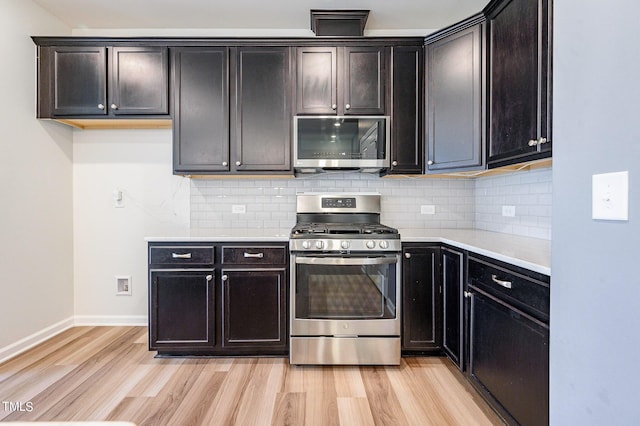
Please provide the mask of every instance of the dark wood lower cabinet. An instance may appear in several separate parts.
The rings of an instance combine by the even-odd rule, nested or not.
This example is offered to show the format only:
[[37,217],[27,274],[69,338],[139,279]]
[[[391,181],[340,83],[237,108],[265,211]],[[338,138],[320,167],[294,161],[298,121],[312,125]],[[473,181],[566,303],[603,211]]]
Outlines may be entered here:
[[150,349],[161,351],[165,348],[200,349],[215,345],[215,306],[213,280],[214,270],[151,270],[150,275],[150,305],[149,317]]
[[442,288],[443,310],[442,314],[443,322],[443,327],[442,348],[446,355],[462,370],[464,369],[464,344],[463,340],[464,336],[464,281],[465,277],[464,272],[464,253],[444,246],[441,250],[442,256]]
[[286,351],[288,343],[287,338],[286,280],[287,276],[285,269],[269,269],[255,270],[248,269],[244,270],[222,270],[222,324],[223,328],[222,339],[222,347],[229,347],[280,350]]
[[439,281],[439,246],[412,244],[404,244],[402,256],[403,295],[402,300],[402,349],[404,353],[441,353],[441,331],[440,308],[441,298]]
[[288,322],[288,243],[265,244],[201,243],[158,243],[149,243],[149,348],[162,356],[173,355],[251,356],[272,355],[287,355],[289,343]]

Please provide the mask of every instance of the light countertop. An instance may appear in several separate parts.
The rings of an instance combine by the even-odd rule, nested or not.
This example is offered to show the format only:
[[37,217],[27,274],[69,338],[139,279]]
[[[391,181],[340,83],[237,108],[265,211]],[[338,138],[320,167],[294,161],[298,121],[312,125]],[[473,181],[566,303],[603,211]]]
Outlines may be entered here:
[[[551,241],[547,240],[486,231],[467,229],[399,229],[402,242],[430,242],[446,244],[547,275],[551,275]],[[290,229],[230,229],[223,232],[204,232],[192,231],[192,235],[188,236],[154,237],[148,237],[144,240],[151,242],[288,242]]]

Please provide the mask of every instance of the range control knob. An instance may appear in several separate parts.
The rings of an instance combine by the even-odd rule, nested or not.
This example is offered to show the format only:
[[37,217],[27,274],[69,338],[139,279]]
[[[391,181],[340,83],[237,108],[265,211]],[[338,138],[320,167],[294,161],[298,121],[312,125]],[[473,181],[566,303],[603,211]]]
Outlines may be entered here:
[[307,240],[302,242],[302,247],[305,249],[310,249],[311,247],[311,242]]
[[321,240],[319,240],[315,242],[315,248],[318,249],[322,249],[324,246],[324,242]]
[[368,240],[365,244],[367,248],[372,249],[376,248],[375,247],[375,242],[372,240]]
[[382,240],[384,241],[380,241],[379,245],[381,249],[386,249],[390,246],[389,245],[388,241]]
[[350,242],[347,240],[343,240],[341,243],[341,248],[344,249],[348,249],[350,246]]

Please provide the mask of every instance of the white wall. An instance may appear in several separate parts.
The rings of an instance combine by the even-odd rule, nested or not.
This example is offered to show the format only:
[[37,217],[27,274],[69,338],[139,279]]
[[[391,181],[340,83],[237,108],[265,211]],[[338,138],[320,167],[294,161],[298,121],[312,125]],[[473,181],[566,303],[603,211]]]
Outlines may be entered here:
[[[551,302],[551,334],[550,419],[552,425],[638,425],[638,383],[640,376],[637,365],[640,336],[640,280],[638,271],[640,231],[640,129],[637,124],[640,113],[640,52],[637,33],[640,3],[635,0],[614,0],[604,3],[586,5],[582,0],[555,1],[554,44],[554,113],[553,222]],[[591,216],[591,179],[594,174],[629,170],[629,220],[621,222],[593,220]]]
[[0,69],[0,92],[2,96],[0,107],[0,234],[0,360],[13,346],[27,346],[37,340],[35,334],[49,327],[63,327],[73,315],[72,185],[72,155],[71,132],[58,124],[35,120],[36,50],[29,36],[41,34],[70,34],[69,29],[28,0],[3,0],[0,4],[0,51],[3,57]]
[[[189,236],[189,179],[172,175],[172,141],[171,130],[74,130],[73,135],[74,164],[73,168],[75,313],[77,322],[84,324],[146,324],[147,308],[147,258],[145,236]],[[116,276],[131,276],[132,296],[116,296]],[[122,191],[124,207],[115,209],[113,195],[115,189]]]

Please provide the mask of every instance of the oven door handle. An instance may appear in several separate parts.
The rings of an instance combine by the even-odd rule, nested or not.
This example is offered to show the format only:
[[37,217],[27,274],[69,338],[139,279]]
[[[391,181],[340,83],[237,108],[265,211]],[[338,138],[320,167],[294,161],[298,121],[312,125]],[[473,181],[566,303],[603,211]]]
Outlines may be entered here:
[[328,265],[370,265],[393,264],[397,263],[398,261],[396,256],[375,257],[318,257],[296,256],[295,261],[296,264]]

